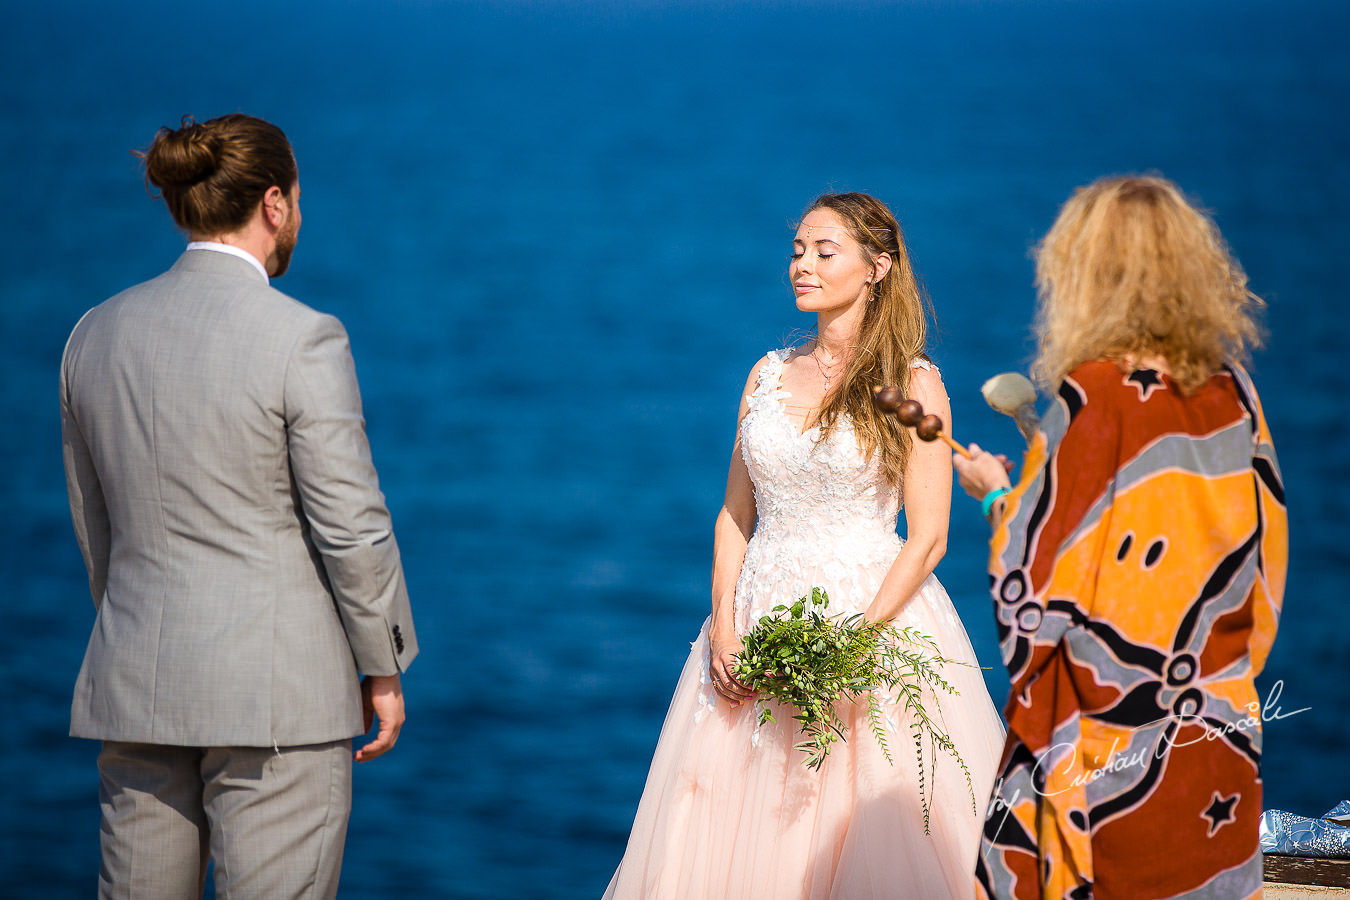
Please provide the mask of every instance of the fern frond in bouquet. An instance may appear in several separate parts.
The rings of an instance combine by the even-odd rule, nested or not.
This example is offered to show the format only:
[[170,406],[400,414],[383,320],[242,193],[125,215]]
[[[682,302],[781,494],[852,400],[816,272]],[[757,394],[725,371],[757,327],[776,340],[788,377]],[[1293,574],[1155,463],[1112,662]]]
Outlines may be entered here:
[[775,721],[768,699],[796,708],[803,740],[794,746],[807,754],[803,765],[819,770],[835,741],[845,740],[848,726],[839,714],[839,702],[866,702],[868,728],[887,760],[893,763],[884,725],[883,701],[892,694],[908,718],[919,772],[921,801],[927,834],[932,786],[927,782],[924,743],[934,764],[938,750],[952,757],[964,772],[974,811],[976,807],[971,775],[946,728],[935,702],[931,712],[924,699],[935,700],[937,693],[958,694],[956,688],[943,678],[941,670],[947,664],[965,665],[943,657],[932,638],[912,627],[869,621],[861,614],[825,616],[829,595],[817,586],[790,606],[778,605],[745,635],[736,666],[736,677],[758,693],[757,710],[761,724]]

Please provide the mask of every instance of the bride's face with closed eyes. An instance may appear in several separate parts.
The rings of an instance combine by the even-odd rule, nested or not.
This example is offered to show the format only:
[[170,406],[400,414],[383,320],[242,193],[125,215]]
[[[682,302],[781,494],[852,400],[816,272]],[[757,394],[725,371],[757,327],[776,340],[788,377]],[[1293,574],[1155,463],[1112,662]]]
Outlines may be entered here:
[[795,236],[789,272],[798,308],[805,312],[823,312],[842,309],[867,299],[871,280],[875,274],[875,265],[867,262],[861,247],[851,236],[839,215],[831,209],[814,209],[802,219]]

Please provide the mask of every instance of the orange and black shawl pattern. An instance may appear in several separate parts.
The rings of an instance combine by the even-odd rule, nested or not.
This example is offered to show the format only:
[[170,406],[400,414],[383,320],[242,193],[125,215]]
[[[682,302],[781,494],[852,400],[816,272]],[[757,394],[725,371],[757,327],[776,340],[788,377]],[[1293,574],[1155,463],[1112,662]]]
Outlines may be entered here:
[[1277,629],[1287,565],[1287,518],[1278,465],[1258,398],[1247,374],[1233,365],[1185,397],[1168,378],[1150,369],[1125,373],[1109,362],[1092,362],[1070,372],[1029,451],[1023,473],[991,542],[991,582],[1002,654],[1013,689],[1005,711],[1009,731],[975,873],[980,897],[1032,899],[1247,898],[1261,892],[1262,864],[1259,852],[1261,711],[1253,680],[1264,664]]

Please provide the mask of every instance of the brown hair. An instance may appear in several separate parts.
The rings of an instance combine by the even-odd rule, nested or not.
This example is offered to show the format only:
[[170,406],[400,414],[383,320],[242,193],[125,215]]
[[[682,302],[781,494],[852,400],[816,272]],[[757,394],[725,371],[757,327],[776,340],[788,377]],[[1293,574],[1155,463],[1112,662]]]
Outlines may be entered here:
[[178,129],[160,128],[148,150],[132,152],[144,162],[146,186],[159,189],[176,223],[186,231],[206,235],[216,235],[238,230],[247,223],[268,189],[275,185],[288,195],[299,177],[291,145],[280,128],[263,120],[243,114],[230,114],[199,123],[190,116],[184,116]]
[[1240,361],[1261,341],[1255,315],[1263,303],[1247,286],[1247,278],[1212,220],[1189,202],[1174,184],[1158,176],[1107,177],[1075,191],[1035,251],[1037,284],[1040,301],[1036,328],[1040,348],[1032,370],[1043,386],[1054,389],[1076,365],[1095,359],[1123,360],[1127,356],[1159,355],[1167,361],[1173,380],[1184,393],[1199,387],[1229,359]]
[[825,399],[819,414],[821,442],[827,439],[842,415],[848,417],[867,456],[879,453],[882,472],[892,485],[900,484],[913,439],[892,417],[879,412],[873,402],[873,386],[896,385],[907,397],[910,387],[912,361],[925,357],[927,321],[932,309],[916,278],[898,221],[883,201],[864,193],[826,193],[815,200],[803,215],[824,208],[837,214],[852,238],[859,244],[865,262],[871,266],[879,255],[886,252],[893,262],[886,275],[872,285],[855,340],[856,349],[847,363],[839,386]]

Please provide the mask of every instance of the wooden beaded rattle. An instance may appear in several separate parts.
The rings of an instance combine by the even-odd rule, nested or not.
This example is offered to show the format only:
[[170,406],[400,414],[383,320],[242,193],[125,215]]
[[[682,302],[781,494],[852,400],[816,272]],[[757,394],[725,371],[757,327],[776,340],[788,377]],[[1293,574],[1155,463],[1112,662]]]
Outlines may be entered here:
[[886,386],[874,388],[874,405],[884,413],[893,414],[902,425],[913,428],[917,437],[927,443],[939,439],[946,443],[955,451],[968,459],[972,458],[968,450],[945,433],[943,429],[944,423],[939,416],[931,414],[925,415],[922,406],[918,401],[904,398],[897,387]]

